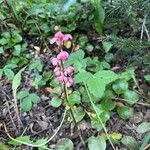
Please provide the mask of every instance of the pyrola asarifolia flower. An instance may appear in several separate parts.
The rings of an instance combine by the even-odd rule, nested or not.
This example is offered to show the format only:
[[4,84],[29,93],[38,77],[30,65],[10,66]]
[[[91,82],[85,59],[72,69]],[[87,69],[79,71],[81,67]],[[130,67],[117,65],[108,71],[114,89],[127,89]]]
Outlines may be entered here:
[[55,43],[59,46],[64,44],[62,43],[67,41],[72,40],[72,36],[69,34],[64,34],[60,31],[58,31],[51,40],[50,43],[53,44]]
[[57,55],[57,59],[61,61],[64,61],[68,59],[69,55],[66,51],[62,51]]
[[55,58],[53,58],[52,57],[51,62],[53,65],[53,66],[57,66],[59,63],[60,62],[59,59]]
[[72,76],[74,72],[74,67],[70,66],[65,69],[65,74],[70,75],[68,76]]
[[[64,85],[64,83],[67,87],[71,87],[74,83],[73,79],[74,69],[72,66],[68,66],[67,68],[64,68],[63,64],[69,57],[69,56],[68,52],[64,51],[61,51],[57,56],[52,58],[51,61],[52,65],[55,66],[54,73],[54,75],[57,79],[59,83],[60,84]],[[69,34],[63,34],[62,32],[58,31],[51,40],[51,44],[52,44],[56,43],[58,46],[62,46],[64,41],[65,42],[71,40],[72,40],[72,36]],[[60,49],[63,47],[59,47]]]

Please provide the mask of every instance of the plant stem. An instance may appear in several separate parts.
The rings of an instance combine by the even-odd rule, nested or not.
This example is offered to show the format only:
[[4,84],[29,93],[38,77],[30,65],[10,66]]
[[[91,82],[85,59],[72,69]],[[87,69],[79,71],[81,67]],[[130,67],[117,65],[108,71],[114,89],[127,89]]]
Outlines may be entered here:
[[115,148],[108,134],[107,130],[100,117],[98,113],[92,98],[88,90],[86,83],[84,83],[85,88],[87,92],[89,99],[93,108],[100,123],[101,124],[104,131],[106,135],[106,136],[108,139],[113,149],[114,150],[115,150]]

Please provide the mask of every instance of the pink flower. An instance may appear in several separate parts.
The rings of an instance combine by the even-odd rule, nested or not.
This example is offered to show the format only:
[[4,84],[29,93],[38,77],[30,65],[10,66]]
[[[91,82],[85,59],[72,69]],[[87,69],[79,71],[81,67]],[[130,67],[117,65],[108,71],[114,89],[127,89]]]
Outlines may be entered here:
[[70,66],[65,69],[65,73],[69,75],[70,76],[72,76],[74,72],[74,67]]
[[59,65],[59,61],[60,62],[57,58],[52,58],[51,61],[52,65],[55,66]]
[[67,87],[71,87],[74,83],[73,79],[70,77],[68,77],[68,81],[66,83]]
[[57,78],[58,77],[61,75],[61,71],[59,67],[56,67],[54,70],[54,74]]
[[72,38],[71,34],[65,34],[63,40],[63,41],[67,41],[72,40]]
[[67,81],[67,77],[66,77],[63,75],[62,75],[57,78],[59,83],[62,84],[66,83]]
[[67,60],[69,56],[69,54],[65,51],[60,52],[57,56],[57,59],[63,61]]
[[72,36],[69,34],[64,34],[60,31],[58,31],[51,40],[50,43],[53,44],[55,43],[59,46],[63,44],[63,42],[70,40],[72,40]]
[[64,35],[61,31],[58,31],[51,40],[50,43],[53,44],[55,43],[60,46],[61,45],[63,41]]

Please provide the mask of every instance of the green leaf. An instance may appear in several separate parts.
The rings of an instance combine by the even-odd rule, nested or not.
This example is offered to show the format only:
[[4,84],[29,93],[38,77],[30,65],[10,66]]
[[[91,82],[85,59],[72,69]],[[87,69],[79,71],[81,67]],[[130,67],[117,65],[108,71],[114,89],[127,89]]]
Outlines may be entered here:
[[100,71],[96,73],[95,74],[94,76],[99,79],[102,80],[104,80],[102,81],[106,84],[108,84],[118,79],[119,77],[119,75],[118,75],[112,71],[107,70],[103,70],[101,71]]
[[105,85],[104,81],[98,78],[97,79],[94,75],[94,77],[88,79],[87,84],[89,90],[91,94],[92,94],[96,97],[102,98],[101,97],[103,96],[105,89]]
[[139,96],[136,92],[128,90],[124,92],[123,97],[127,103],[129,103],[131,105],[135,104],[139,99]]
[[104,10],[100,2],[96,4],[95,7],[94,19],[94,23],[96,31],[100,34],[102,34],[103,30],[103,26],[104,22],[105,14]]
[[1,150],[10,150],[10,148],[6,145],[0,141],[0,146]]
[[22,99],[28,96],[29,94],[29,92],[27,91],[20,91],[17,96],[18,99]]
[[143,150],[148,144],[150,141],[150,132],[148,133],[147,133],[142,141],[142,144],[139,150]]
[[7,65],[3,68],[6,69],[13,69],[17,67],[17,65],[12,63]]
[[1,39],[0,40],[0,45],[2,45],[2,46],[8,43],[8,39],[3,38]]
[[12,80],[14,77],[14,72],[10,69],[4,69],[4,71],[5,75],[9,78],[8,79]]
[[110,99],[103,99],[101,103],[101,104],[104,109],[109,111],[113,110],[116,106],[116,102]]
[[40,101],[40,97],[37,95],[33,93],[28,95],[30,96],[28,97],[34,104],[38,104]]
[[84,118],[85,114],[84,109],[81,107],[75,107],[74,109],[73,107],[73,112],[76,122],[79,122]]
[[17,31],[13,31],[12,34],[12,38],[13,36],[12,40],[14,43],[18,43],[22,41],[22,37],[21,36]]
[[35,59],[29,67],[30,72],[32,70],[38,70],[40,73],[42,71],[43,65],[40,59],[36,59],[36,61]]
[[83,60],[85,54],[83,50],[79,50],[75,52],[70,54],[69,59],[66,61],[65,66],[68,66],[73,64],[78,61],[79,61],[79,62]]
[[144,78],[146,81],[150,81],[150,74],[148,74],[144,76]]
[[19,56],[21,51],[21,45],[19,44],[17,45],[16,46],[15,44],[14,49],[12,54],[16,56]]
[[124,136],[121,141],[123,144],[131,150],[137,150],[138,148],[138,144],[136,140],[134,140],[136,139],[130,136]]
[[146,132],[150,131],[150,122],[144,122],[142,123],[137,127],[136,131],[140,134],[142,134]]
[[125,92],[126,90],[127,92],[128,87],[128,83],[124,80],[123,79],[121,80],[122,79],[118,80],[112,85],[112,87],[116,94],[121,94]]
[[53,97],[51,101],[50,100],[50,105],[56,108],[58,108],[60,105],[61,107],[62,101],[61,99],[57,97]]
[[22,68],[14,77],[12,83],[13,96],[16,98],[17,89],[20,84],[21,80],[21,74],[25,69],[27,67]]
[[[14,139],[31,144],[34,143],[30,140],[30,136],[20,136]],[[12,145],[19,146],[23,144],[20,143],[12,140],[8,143]]]
[[2,47],[0,47],[0,54],[4,54],[4,48]]
[[21,104],[21,108],[24,109],[22,110],[27,112],[31,110],[32,106],[32,101],[29,97],[25,97],[22,101]]
[[75,91],[74,92],[70,94],[68,98],[68,102],[69,106],[72,106],[76,104],[80,104],[81,99],[80,94],[79,92]]
[[92,77],[92,74],[88,72],[79,72],[81,73],[76,74],[74,78],[75,82],[76,83],[80,83],[85,82],[90,78]]
[[63,138],[59,140],[55,148],[55,150],[73,150],[74,148],[73,142],[69,139],[65,138]]
[[117,112],[121,118],[125,120],[128,119],[133,116],[133,108],[131,108],[126,106],[122,106],[117,108]]
[[107,53],[108,53],[111,48],[113,45],[112,43],[108,42],[103,42],[102,45],[103,43],[103,48],[106,54]]
[[91,136],[88,140],[88,146],[89,150],[106,150],[106,142],[103,137],[99,136],[97,137]]

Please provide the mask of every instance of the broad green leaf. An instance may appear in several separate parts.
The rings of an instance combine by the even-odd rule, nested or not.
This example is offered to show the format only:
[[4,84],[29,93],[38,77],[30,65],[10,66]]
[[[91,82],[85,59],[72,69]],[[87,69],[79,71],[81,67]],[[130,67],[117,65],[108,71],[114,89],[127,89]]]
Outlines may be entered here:
[[80,94],[79,92],[75,91],[69,95],[68,99],[68,103],[71,107],[72,106],[76,104],[80,104],[81,99]]
[[40,101],[40,97],[37,95],[33,93],[31,94],[29,94],[29,98],[34,104],[38,104]]
[[91,136],[88,140],[88,146],[89,150],[106,150],[106,142],[103,137],[99,136],[97,137]]
[[37,71],[41,72],[43,68],[43,65],[40,59],[36,59],[36,61],[35,59],[29,67],[30,72],[32,70],[39,70]]
[[146,81],[150,81],[150,74],[148,74],[144,76],[144,78]]
[[29,94],[29,92],[27,91],[20,91],[17,96],[18,99],[22,99],[28,96]]
[[4,48],[2,47],[0,47],[0,54],[4,54]]
[[63,139],[60,139],[56,145],[55,149],[53,150],[74,150],[74,146],[72,141],[71,140],[66,138],[61,138]]
[[84,109],[81,107],[75,107],[74,109],[73,107],[73,112],[76,122],[80,122],[83,118],[85,115]]
[[96,73],[95,74],[94,76],[99,79],[102,80],[104,80],[102,81],[106,84],[108,84],[118,79],[119,77],[117,74],[112,71],[107,70],[104,70],[100,71]]
[[22,37],[21,36],[17,31],[13,31],[12,34],[12,38],[13,36],[12,40],[14,43],[18,43],[22,41]]
[[103,99],[101,103],[101,105],[104,109],[109,111],[113,110],[116,106],[116,102],[111,99]]
[[139,96],[136,92],[128,90],[124,92],[123,97],[127,103],[129,103],[131,105],[135,104],[139,99]]
[[139,150],[143,150],[148,144],[150,141],[150,132],[148,133],[147,133],[142,141],[142,144]]
[[88,72],[81,72],[77,74],[77,76],[76,74],[74,78],[75,82],[76,83],[80,83],[85,82],[90,78],[92,77],[92,74]]
[[42,143],[47,143],[48,139],[46,138],[42,138],[37,140],[34,142],[34,144],[39,145],[44,144]]
[[144,122],[142,123],[137,127],[136,131],[140,134],[142,134],[146,132],[150,131],[150,122]]
[[31,110],[32,106],[32,102],[30,98],[28,97],[26,97],[22,100],[21,104],[21,108],[24,109],[22,110],[27,112]]
[[14,77],[14,72],[10,69],[4,69],[4,71],[5,75],[9,78],[8,79],[12,80]]
[[108,53],[111,48],[113,45],[111,42],[103,42],[102,45],[103,43],[103,48],[106,54],[107,53]]
[[17,65],[13,63],[7,65],[3,68],[6,69],[13,69],[17,67]]
[[116,94],[121,94],[125,92],[125,90],[126,92],[128,88],[128,84],[125,80],[121,79],[119,80],[117,80],[112,86],[112,87]]
[[134,68],[130,68],[125,71],[126,72],[121,73],[119,77],[120,77],[120,79],[124,78],[127,82],[128,81],[134,77],[135,77],[135,69]]
[[20,55],[21,50],[21,46],[22,45],[18,44],[14,46],[13,55],[18,56]]
[[8,40],[4,38],[0,39],[0,45],[2,45],[2,46],[8,43]]
[[53,97],[51,101],[50,100],[50,105],[56,108],[58,108],[60,105],[61,107],[62,101],[61,99],[57,97]]
[[137,150],[138,148],[138,144],[136,140],[134,140],[136,139],[130,136],[124,136],[121,141],[123,144],[131,150]]
[[117,110],[118,113],[121,118],[125,120],[128,119],[133,116],[133,108],[132,108],[125,106],[120,106],[122,107],[118,107]]
[[104,84],[105,81],[95,77],[91,77],[93,78],[89,78],[87,82],[87,85],[90,92],[92,94],[96,97],[102,98],[101,97],[103,96],[105,89],[105,82]]
[[0,146],[1,150],[10,150],[10,148],[6,145],[0,141]]

